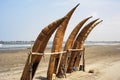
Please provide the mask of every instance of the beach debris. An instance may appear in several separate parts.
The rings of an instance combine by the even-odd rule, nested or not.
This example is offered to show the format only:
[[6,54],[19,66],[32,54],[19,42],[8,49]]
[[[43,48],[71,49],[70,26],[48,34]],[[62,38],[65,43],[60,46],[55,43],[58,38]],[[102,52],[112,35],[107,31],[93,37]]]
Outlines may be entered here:
[[90,73],[94,73],[94,71],[95,70],[91,69],[87,72]]

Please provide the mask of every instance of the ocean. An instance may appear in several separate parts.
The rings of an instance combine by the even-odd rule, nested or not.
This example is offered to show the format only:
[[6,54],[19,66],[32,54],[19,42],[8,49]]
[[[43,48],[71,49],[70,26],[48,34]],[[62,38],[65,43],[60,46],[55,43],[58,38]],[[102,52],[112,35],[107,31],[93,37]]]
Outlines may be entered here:
[[[11,50],[24,49],[30,48],[34,45],[32,44],[28,43],[30,44],[0,44],[0,50]],[[120,45],[120,42],[95,42],[91,41],[93,42],[90,41],[89,42],[85,42],[85,46],[94,45]],[[51,48],[52,47],[52,43],[50,43],[52,42],[48,43],[47,48]],[[65,43],[65,41],[63,44],[64,47]]]
[[29,48],[33,45],[29,44],[0,44],[0,50],[11,50],[22,49]]

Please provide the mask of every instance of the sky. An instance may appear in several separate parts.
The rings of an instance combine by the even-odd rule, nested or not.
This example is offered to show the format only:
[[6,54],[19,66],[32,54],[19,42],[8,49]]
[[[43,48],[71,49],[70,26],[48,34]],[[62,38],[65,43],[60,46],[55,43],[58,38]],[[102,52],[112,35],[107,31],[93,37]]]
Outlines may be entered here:
[[[66,41],[70,33],[79,22],[85,18],[91,16],[93,16],[93,18],[88,21],[87,22],[84,26],[91,21],[95,19],[100,18],[100,20],[103,20],[103,22],[94,28],[90,34],[87,39],[87,41],[120,41],[120,36],[119,38],[120,32],[120,0],[0,0],[0,40],[5,41],[22,41],[20,40],[28,41],[35,40],[38,35],[44,27],[56,20],[64,16],[75,6],[79,3],[80,3],[79,7],[77,8],[71,18],[65,33],[64,41]],[[52,41],[54,37],[54,34],[50,40]]]

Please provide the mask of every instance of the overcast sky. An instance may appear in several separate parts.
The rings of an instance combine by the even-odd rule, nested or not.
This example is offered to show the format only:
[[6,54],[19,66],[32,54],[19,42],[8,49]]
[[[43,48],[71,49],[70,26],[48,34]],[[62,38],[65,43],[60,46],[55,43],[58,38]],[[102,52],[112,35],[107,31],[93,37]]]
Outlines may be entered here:
[[[64,41],[65,41],[72,30],[81,20],[87,17],[92,16],[94,17],[87,22],[87,23],[97,18],[99,18],[104,21],[95,28],[93,30],[90,34],[87,39],[89,41],[120,41],[120,0],[0,0],[0,40],[10,41],[13,40],[25,40],[29,41],[31,40],[35,40],[38,35],[43,28],[52,22],[66,15],[67,11],[68,12],[75,6],[79,3],[80,3],[79,7],[76,10],[72,16],[68,25],[65,35]],[[53,40],[52,37],[51,40]]]

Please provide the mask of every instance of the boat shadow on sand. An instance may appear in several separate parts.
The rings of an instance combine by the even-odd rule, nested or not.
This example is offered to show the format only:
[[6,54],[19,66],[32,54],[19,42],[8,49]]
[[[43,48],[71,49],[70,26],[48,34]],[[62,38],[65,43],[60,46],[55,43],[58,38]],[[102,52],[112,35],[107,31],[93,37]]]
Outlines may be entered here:
[[47,78],[42,76],[38,76],[40,77],[36,77],[35,79],[43,80],[47,80]]

